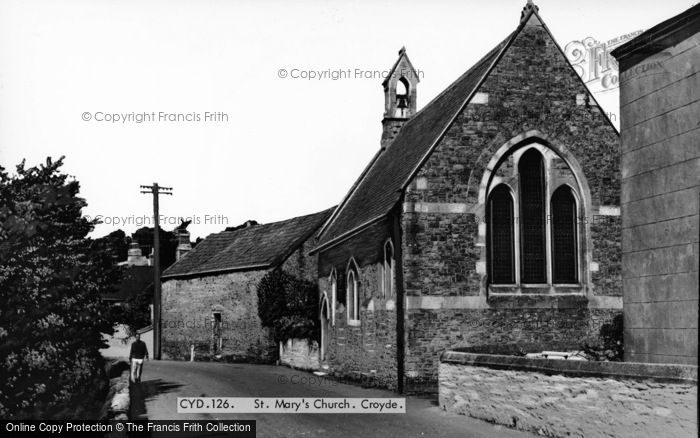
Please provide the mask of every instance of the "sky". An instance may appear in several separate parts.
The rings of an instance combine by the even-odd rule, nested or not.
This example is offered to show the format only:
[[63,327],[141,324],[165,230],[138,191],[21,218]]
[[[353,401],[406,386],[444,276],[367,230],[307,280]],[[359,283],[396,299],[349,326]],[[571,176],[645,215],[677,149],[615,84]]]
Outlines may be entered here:
[[[140,186],[154,183],[173,188],[172,195],[159,198],[163,229],[178,226],[180,217],[191,219],[192,240],[251,219],[265,223],[316,212],[339,203],[379,147],[384,100],[381,84],[403,45],[419,74],[418,103],[419,110],[517,27],[525,0],[347,1],[290,1],[196,0],[130,1],[124,0],[0,1],[0,165],[11,171],[25,158],[30,166],[65,155],[64,171],[75,177],[88,204],[83,214],[103,221],[92,234],[95,238],[120,228],[128,233],[152,224],[152,196],[140,193]],[[594,40],[604,44],[648,28],[693,6],[692,0],[570,1],[538,0],[539,13],[562,48]],[[587,84],[614,124],[619,127],[618,93],[612,68]],[[588,59],[577,65],[588,75]]]

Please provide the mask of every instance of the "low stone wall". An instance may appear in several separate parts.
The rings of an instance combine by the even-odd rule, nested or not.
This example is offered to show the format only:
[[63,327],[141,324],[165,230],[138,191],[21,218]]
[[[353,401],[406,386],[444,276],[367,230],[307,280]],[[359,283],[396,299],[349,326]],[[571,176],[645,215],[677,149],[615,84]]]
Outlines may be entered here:
[[697,366],[609,362],[571,361],[467,353],[448,351],[442,355],[439,367],[439,402],[442,409],[550,437],[640,437],[649,436],[696,437],[698,433],[697,422]]
[[320,353],[318,343],[315,341],[310,342],[306,339],[290,339],[285,343],[280,343],[280,363],[297,369],[310,370],[316,370],[320,368]]
[[[527,353],[548,350],[562,351],[579,350],[583,343],[598,344],[601,326],[611,323],[616,316],[621,314],[622,309],[589,309],[587,297],[575,296],[536,297],[532,296],[511,297],[492,297],[489,302],[490,308],[478,309],[409,309],[407,314],[406,329],[408,336],[406,356],[406,387],[410,388],[419,383],[428,390],[432,385],[433,392],[437,390],[438,369],[440,354],[447,350],[469,348],[493,354],[507,354],[519,350]],[[503,346],[516,346],[505,353]]]
[[125,370],[117,377],[111,378],[109,390],[107,397],[100,414],[100,420],[113,420],[124,421],[128,420],[130,405],[130,389],[129,384],[130,370]]

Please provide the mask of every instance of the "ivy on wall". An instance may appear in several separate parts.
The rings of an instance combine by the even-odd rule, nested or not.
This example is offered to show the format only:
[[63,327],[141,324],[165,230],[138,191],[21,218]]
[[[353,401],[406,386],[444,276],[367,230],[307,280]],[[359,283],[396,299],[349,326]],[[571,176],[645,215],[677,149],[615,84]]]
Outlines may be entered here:
[[299,279],[287,273],[281,269],[276,269],[267,273],[260,281],[257,288],[258,302],[258,314],[264,327],[271,327],[276,342],[285,342],[289,339],[295,338],[313,340],[320,340],[320,328],[318,320],[318,313],[319,299],[317,285],[307,280]]

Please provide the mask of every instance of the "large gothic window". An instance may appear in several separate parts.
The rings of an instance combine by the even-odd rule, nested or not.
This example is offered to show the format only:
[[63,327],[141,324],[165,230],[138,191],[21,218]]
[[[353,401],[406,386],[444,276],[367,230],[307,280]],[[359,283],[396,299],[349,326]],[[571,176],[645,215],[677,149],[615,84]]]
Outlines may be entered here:
[[577,283],[577,247],[576,243],[577,239],[576,222],[576,202],[573,194],[571,190],[568,186],[562,186],[556,190],[552,196],[551,202],[552,224],[552,244],[553,278],[553,283]]
[[580,250],[579,246],[581,230],[578,225],[580,193],[576,189],[576,178],[568,165],[561,157],[541,146],[527,148],[518,159],[517,154],[507,156],[494,171],[494,186],[489,190],[485,208],[486,236],[486,269],[489,284],[500,286],[528,286],[536,288],[546,285],[575,285],[581,281]]
[[507,186],[499,185],[490,194],[487,211],[489,228],[488,233],[488,240],[489,274],[492,284],[515,284],[515,269],[513,200]]
[[536,149],[530,149],[521,156],[518,168],[520,179],[520,207],[521,213],[520,217],[521,227],[521,282],[527,284],[539,284],[546,283],[546,243],[545,239],[544,164],[541,154]]

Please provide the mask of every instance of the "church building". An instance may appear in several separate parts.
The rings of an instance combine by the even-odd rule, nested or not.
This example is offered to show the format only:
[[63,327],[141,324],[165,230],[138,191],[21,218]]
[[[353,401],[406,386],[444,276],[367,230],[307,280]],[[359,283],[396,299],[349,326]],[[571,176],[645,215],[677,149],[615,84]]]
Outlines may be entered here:
[[522,11],[516,29],[421,110],[417,110],[418,76],[404,48],[383,84],[385,99],[382,137],[379,150],[320,231],[317,246],[322,329],[321,358],[329,373],[402,391],[435,388],[440,353],[457,348],[492,353],[523,353],[547,350],[578,350],[583,342],[596,341],[601,326],[622,312],[621,283],[620,157],[618,132],[580,79],[530,1]]

